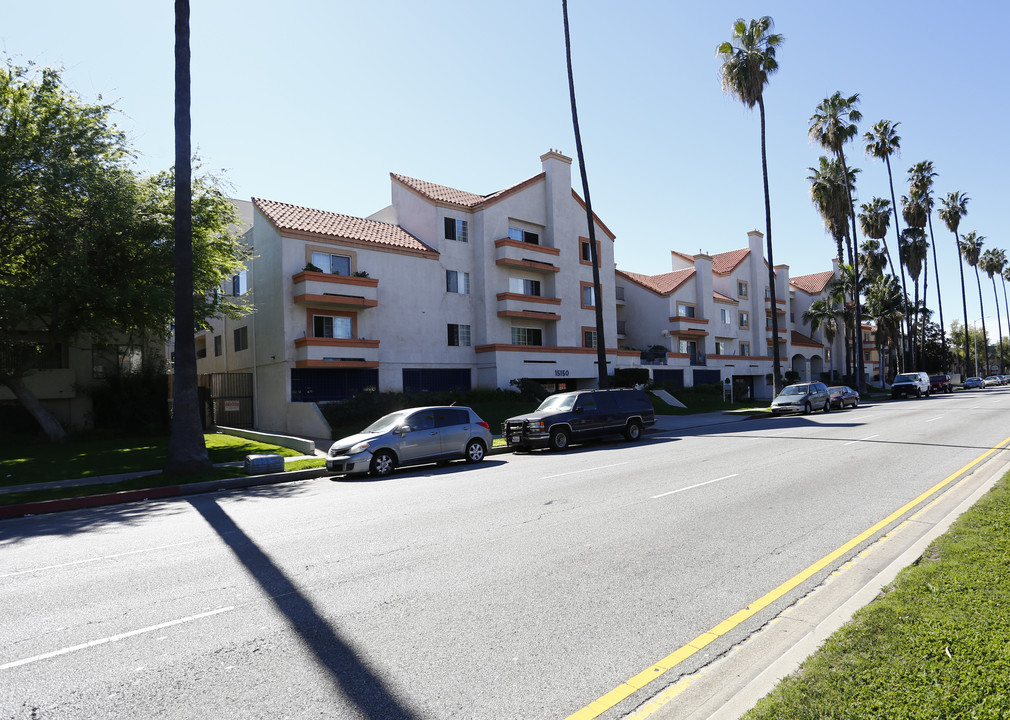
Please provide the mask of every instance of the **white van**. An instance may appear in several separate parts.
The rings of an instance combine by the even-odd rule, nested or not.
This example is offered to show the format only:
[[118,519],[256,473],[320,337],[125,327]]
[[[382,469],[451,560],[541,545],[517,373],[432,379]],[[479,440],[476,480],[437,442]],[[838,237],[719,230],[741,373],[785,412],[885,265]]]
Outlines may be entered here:
[[931,384],[930,379],[928,374],[920,371],[899,374],[895,377],[891,387],[891,391],[892,399],[897,399],[898,397],[913,396],[917,398],[930,395]]

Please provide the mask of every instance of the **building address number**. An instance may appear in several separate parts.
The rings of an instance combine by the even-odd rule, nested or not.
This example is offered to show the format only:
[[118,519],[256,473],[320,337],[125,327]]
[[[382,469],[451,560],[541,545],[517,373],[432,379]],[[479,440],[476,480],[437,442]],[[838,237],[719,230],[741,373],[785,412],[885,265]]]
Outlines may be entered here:
[[571,371],[567,370],[557,369],[555,371],[555,376],[558,377],[568,377]]

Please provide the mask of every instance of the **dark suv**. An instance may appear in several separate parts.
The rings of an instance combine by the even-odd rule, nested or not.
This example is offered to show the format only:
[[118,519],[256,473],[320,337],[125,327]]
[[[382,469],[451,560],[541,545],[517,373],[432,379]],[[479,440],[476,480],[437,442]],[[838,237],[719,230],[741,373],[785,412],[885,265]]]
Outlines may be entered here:
[[608,435],[623,434],[629,440],[638,440],[644,428],[655,424],[654,408],[644,391],[628,389],[588,390],[555,394],[545,399],[535,412],[507,419],[503,425],[503,435],[509,447],[519,450],[547,447],[556,451],[564,450],[571,442]]

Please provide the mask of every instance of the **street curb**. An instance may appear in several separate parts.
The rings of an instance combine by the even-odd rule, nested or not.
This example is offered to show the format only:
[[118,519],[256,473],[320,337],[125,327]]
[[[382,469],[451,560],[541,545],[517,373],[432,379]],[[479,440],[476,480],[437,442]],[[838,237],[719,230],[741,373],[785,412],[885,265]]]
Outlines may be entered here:
[[0,519],[5,519],[73,510],[182,496],[289,482],[320,477],[329,474],[325,467],[286,472],[242,477],[124,491],[72,498],[38,501],[12,505],[0,506]]

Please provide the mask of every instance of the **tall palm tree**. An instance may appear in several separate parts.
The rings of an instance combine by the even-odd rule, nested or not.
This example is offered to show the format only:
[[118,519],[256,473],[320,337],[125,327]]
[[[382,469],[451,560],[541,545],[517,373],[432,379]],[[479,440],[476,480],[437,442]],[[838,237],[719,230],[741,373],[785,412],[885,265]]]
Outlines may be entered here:
[[[954,235],[955,243],[958,248],[959,261],[958,265],[960,275],[965,328],[967,328],[968,322],[965,287],[963,271],[963,264],[960,260],[961,256],[958,235],[959,222],[967,213],[967,204],[969,199],[963,192],[955,191],[949,193],[941,199],[941,209],[937,212],[940,218]],[[965,339],[964,358],[969,357],[968,335],[966,330]]]
[[572,117],[586,210],[593,279],[597,346],[598,386],[605,389],[609,385],[604,334],[603,309],[598,251],[595,236],[595,224],[591,201],[578,119],[571,55],[571,48],[567,6],[567,0],[562,0],[568,78],[569,82]]
[[[891,214],[889,201],[875,196],[870,202],[861,204],[861,212],[858,217],[862,234],[874,241],[872,245],[875,254],[880,246],[879,240],[883,243],[883,253],[880,259],[874,261],[880,273],[891,263],[890,255],[886,243],[886,237],[889,227]],[[868,246],[869,241],[863,245]]]
[[980,312],[983,335],[983,352],[986,368],[988,368],[988,347],[979,271],[977,264],[980,258],[985,237],[977,234],[974,230],[962,236],[959,245],[959,250],[962,257],[967,264],[975,269],[980,303]]
[[[844,252],[846,239],[849,234],[849,215],[847,205],[847,193],[841,164],[837,161],[820,156],[818,168],[807,168],[812,173],[806,178],[811,182],[810,191],[811,199],[822,218],[827,232],[832,236],[836,243],[838,264],[842,266],[845,262]],[[848,176],[850,185],[854,184],[855,172],[851,171]],[[849,249],[849,264],[852,264],[851,243]]]
[[[939,269],[937,261],[935,239],[931,222],[932,210],[934,206],[933,193],[934,178],[938,175],[934,170],[933,162],[928,160],[914,164],[909,170],[909,180],[912,191],[919,191],[926,214],[929,238],[932,251],[939,318],[941,330],[942,364],[941,370],[946,373],[948,362],[948,358],[945,326],[942,305],[942,295],[939,282]],[[926,301],[926,293],[924,285],[924,304]],[[925,343],[925,335],[923,335],[923,346]]]
[[[925,230],[928,220],[927,200],[920,186],[913,182],[910,188],[909,196],[902,196],[902,215],[909,229],[915,229],[921,231],[922,242],[925,242]],[[926,287],[928,283],[928,273],[923,273],[923,264],[928,262],[928,244],[926,242],[925,253],[922,258],[916,258],[915,262],[919,263],[919,268],[916,275],[923,274],[924,279],[923,288],[922,304],[926,305]],[[920,356],[924,358],[925,336],[926,323],[918,323],[917,327],[921,329]],[[918,279],[916,276],[915,298],[916,308],[918,308],[919,300],[919,292]],[[920,314],[917,309],[911,316],[914,322],[918,320]],[[911,339],[913,346],[913,358],[915,353],[914,346],[916,337],[913,332]],[[903,258],[906,268],[908,267],[908,258]],[[913,234],[918,239],[919,233]],[[910,246],[906,245],[906,249]]]
[[774,391],[777,395],[781,387],[781,366],[779,342],[775,267],[773,259],[773,247],[766,146],[766,123],[763,90],[770,76],[777,71],[776,49],[783,41],[782,35],[771,32],[774,25],[771,17],[765,16],[747,23],[741,17],[734,22],[732,39],[719,44],[716,54],[723,60],[720,71],[723,90],[739,100],[752,110],[755,105],[759,108],[761,155],[766,221],[766,237],[772,328],[773,382]]
[[855,376],[853,351],[855,347],[854,336],[858,334],[856,330],[854,304],[851,298],[858,297],[853,266],[848,264],[844,264],[838,267],[838,274],[829,281],[825,288],[826,293],[835,297],[840,305],[840,310],[845,339],[845,374]]
[[[809,136],[836,157],[842,165],[843,177],[849,177],[843,146],[858,133],[856,124],[862,117],[856,106],[859,101],[859,94],[843,97],[840,92],[836,92],[818,105],[814,114],[809,121]],[[865,391],[865,383],[863,369],[863,355],[861,325],[861,302],[858,294],[854,297],[856,354],[858,359],[856,366],[856,381],[860,391]],[[854,198],[847,182],[846,189],[848,196],[848,205],[853,237],[856,229]],[[859,272],[858,253],[853,253],[852,248],[855,244],[852,240],[849,250],[853,263],[854,280],[857,293],[859,286]]]
[[860,244],[860,260],[864,270],[862,279],[865,286],[883,275],[887,267],[887,258],[877,239],[871,238]]
[[208,472],[212,467],[206,447],[199,413],[195,340],[194,334],[195,318],[193,287],[191,132],[190,106],[191,102],[189,0],[175,0],[175,266],[174,289],[175,313],[175,359],[173,385],[173,411],[165,474],[186,475]]
[[[1007,301],[1007,296],[1006,283],[1010,278],[1010,264],[1005,264],[1003,269],[1001,272],[1001,279],[1003,284],[1004,298],[1004,307],[1008,320],[1008,335],[1010,335],[1010,302]],[[1001,337],[1001,350],[1003,343]],[[1006,260],[1005,253],[1004,254],[1004,260]],[[1000,252],[1005,252],[1001,250]]]
[[1005,364],[1003,354],[1002,329],[1002,325],[995,282],[995,276],[999,274],[1002,278],[1002,273],[1006,265],[1006,256],[1004,251],[993,248],[986,249],[980,259],[978,265],[988,276],[993,285],[994,297],[996,305],[996,315],[998,322],[998,341],[1000,357],[1000,372],[1003,372]]
[[[910,276],[913,280],[915,291],[914,304],[916,320],[920,315],[919,308],[919,277],[922,272],[924,263],[928,253],[928,243],[925,237],[925,232],[919,227],[907,227],[902,233],[900,240],[900,252]],[[910,329],[912,340],[912,358],[913,366],[917,366],[916,350],[914,341],[917,325],[913,324]]]
[[835,355],[831,350],[841,323],[841,308],[837,296],[828,294],[812,302],[808,310],[803,313],[802,318],[804,322],[810,324],[812,333],[821,331],[828,349],[829,365],[829,376],[833,383],[834,379],[833,360]]
[[[871,156],[876,159],[884,159],[887,168],[891,198],[891,205],[894,214],[895,222],[896,242],[900,236],[900,229],[898,221],[898,208],[895,195],[890,159],[890,155],[900,155],[900,136],[896,134],[896,129],[900,122],[892,122],[888,120],[880,120],[872,126],[871,130],[863,134],[866,155]],[[887,248],[886,239],[881,238],[884,242],[892,272],[895,272],[895,266]],[[902,288],[904,293],[904,278],[902,274]],[[898,271],[904,272],[899,266]]]
[[[876,326],[875,338],[879,357],[883,358],[883,351],[886,347],[889,350],[900,348],[905,300],[903,292],[894,276],[882,275],[874,280],[865,290],[867,312],[873,320]],[[886,370],[882,367],[881,380],[885,381],[890,374],[890,362]],[[889,355],[893,357],[896,353],[890,352]]]

